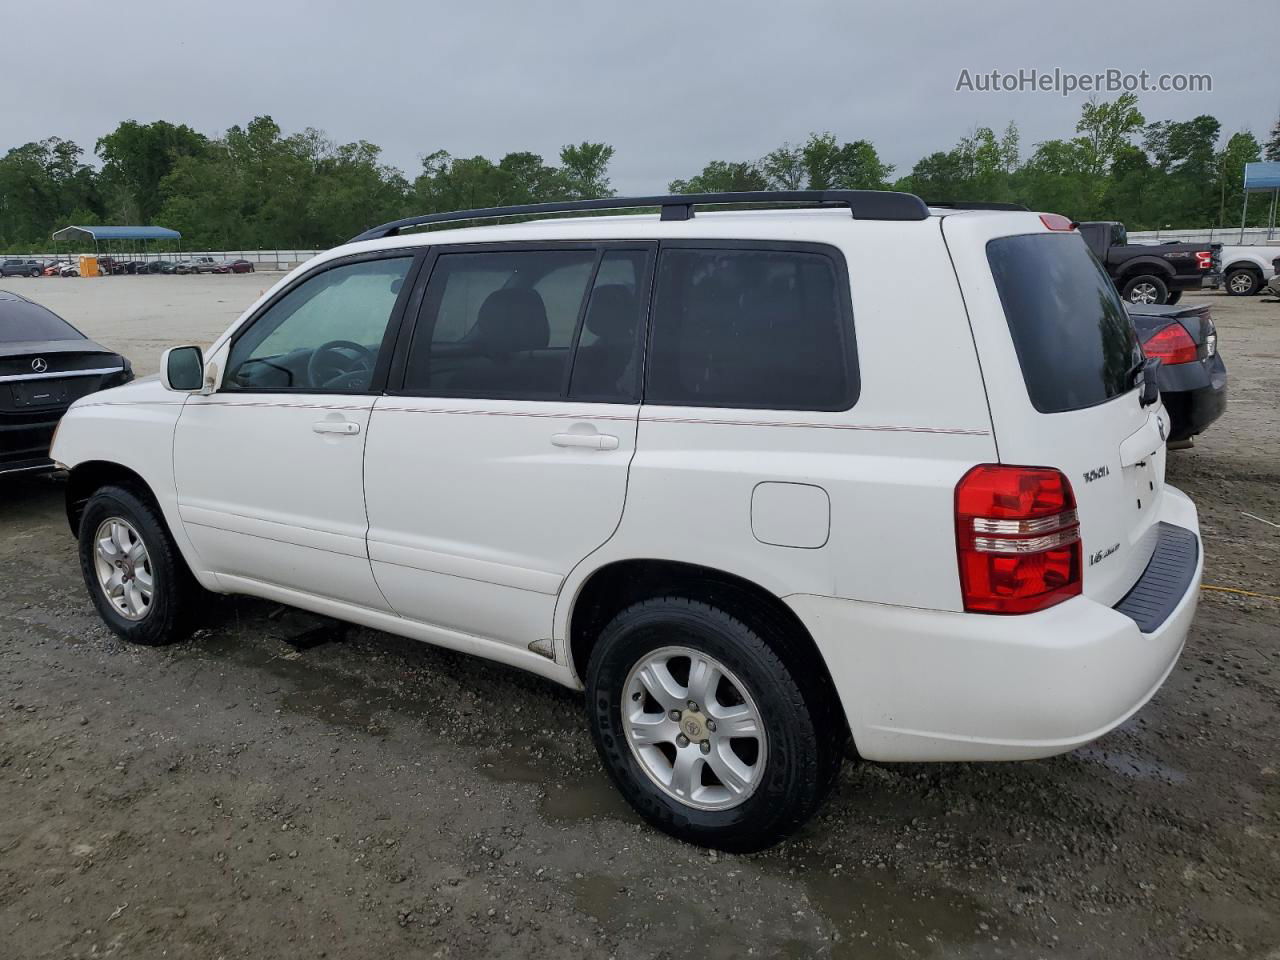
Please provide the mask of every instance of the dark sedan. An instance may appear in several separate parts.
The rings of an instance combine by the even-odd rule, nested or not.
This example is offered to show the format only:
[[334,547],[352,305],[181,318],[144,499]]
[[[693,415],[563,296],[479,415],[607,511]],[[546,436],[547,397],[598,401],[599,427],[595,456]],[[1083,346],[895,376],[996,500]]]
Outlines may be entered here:
[[1217,347],[1217,334],[1208,305],[1191,305],[1163,306],[1126,303],[1146,356],[1161,359],[1157,374],[1162,400],[1171,420],[1168,442],[1172,445],[1188,445],[1192,437],[1201,433],[1224,412],[1227,402],[1227,370]]
[[75,400],[87,394],[133,380],[133,372],[128,359],[92,341],[48,309],[17,294],[0,289],[0,474],[49,470],[54,466],[48,455],[53,432],[66,409]]

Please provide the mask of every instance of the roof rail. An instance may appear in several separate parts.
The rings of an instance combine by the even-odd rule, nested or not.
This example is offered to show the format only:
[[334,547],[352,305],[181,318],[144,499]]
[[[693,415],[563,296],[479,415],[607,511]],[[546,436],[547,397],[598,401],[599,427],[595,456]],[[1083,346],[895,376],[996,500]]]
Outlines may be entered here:
[[545,214],[660,207],[662,220],[687,220],[694,217],[694,206],[741,204],[801,204],[847,206],[855,219],[888,220],[924,220],[930,216],[926,204],[914,195],[900,192],[867,190],[798,190],[794,191],[749,191],[637,197],[616,197],[473,209],[423,215],[393,221],[367,230],[348,242],[353,242],[395,236],[403,229],[431,224],[521,216],[539,216]]
[[1005,202],[977,201],[927,201],[927,206],[932,207],[960,210],[1014,211],[1027,212],[1029,208],[1022,204]]

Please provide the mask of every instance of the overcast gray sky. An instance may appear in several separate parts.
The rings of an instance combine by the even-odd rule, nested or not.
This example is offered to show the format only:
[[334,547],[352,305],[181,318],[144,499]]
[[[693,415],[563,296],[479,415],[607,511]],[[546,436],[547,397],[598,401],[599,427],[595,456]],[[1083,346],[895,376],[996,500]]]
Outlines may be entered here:
[[1212,74],[1212,93],[1144,93],[1139,104],[1148,120],[1216,115],[1227,134],[1248,127],[1263,140],[1280,110],[1275,34],[1280,10],[1274,0],[1235,0],[1228,10],[1200,0],[1160,0],[1159,4],[1088,0],[1054,4],[1005,1],[968,3],[709,0],[443,2],[295,0],[93,3],[57,3],[57,12],[4,17],[4,54],[0,61],[0,150],[51,134],[71,138],[87,148],[122,119],[182,121],[208,134],[268,113],[289,133],[313,125],[340,141],[365,139],[383,146],[386,160],[415,176],[421,155],[443,148],[458,156],[530,149],[552,159],[563,143],[597,139],[616,146],[612,184],[624,194],[662,190],[670,179],[695,174],[709,159],[754,160],[781,142],[828,129],[842,140],[869,138],[901,175],[923,154],[948,148],[977,125],[1020,124],[1025,154],[1037,140],[1070,136],[1085,94],[954,92],[960,70],[1135,71]]

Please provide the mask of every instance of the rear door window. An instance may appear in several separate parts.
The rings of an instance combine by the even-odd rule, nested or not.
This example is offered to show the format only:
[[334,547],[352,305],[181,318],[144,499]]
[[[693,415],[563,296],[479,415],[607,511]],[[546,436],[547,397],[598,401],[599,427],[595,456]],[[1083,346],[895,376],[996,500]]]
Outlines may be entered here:
[[1143,359],[1134,328],[1112,281],[1078,235],[1073,234],[1035,234],[998,238],[987,243],[988,258],[1032,404],[1041,413],[1067,412],[1101,404],[1130,390],[1133,370]]
[[655,404],[765,409],[844,410],[852,406],[859,390],[847,280],[834,251],[772,248],[768,244],[721,247],[665,247],[659,263],[644,402]]

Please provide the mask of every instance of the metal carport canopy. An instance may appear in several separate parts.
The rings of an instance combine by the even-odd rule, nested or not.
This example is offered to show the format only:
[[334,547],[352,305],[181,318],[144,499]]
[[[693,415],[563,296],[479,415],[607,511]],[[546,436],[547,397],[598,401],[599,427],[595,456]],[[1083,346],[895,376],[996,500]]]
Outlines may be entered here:
[[141,240],[180,239],[182,235],[178,231],[166,228],[153,226],[82,226],[72,225],[52,233],[53,240],[73,240],[77,234],[87,235],[96,242],[102,240]]

